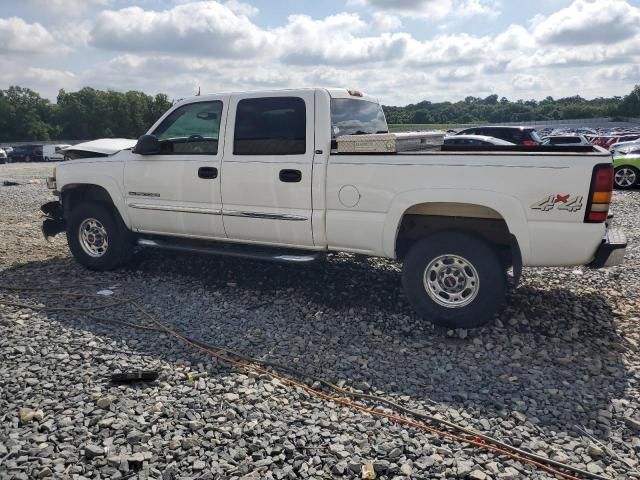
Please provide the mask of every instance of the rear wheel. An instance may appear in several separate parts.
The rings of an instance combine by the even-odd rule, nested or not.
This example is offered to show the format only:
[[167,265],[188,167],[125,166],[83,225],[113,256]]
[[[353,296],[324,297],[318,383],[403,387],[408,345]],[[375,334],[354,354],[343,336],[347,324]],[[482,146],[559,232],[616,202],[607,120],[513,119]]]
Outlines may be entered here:
[[83,205],[79,205],[71,211],[67,224],[67,239],[71,252],[79,263],[90,269],[100,271],[112,270],[126,263],[130,258],[133,251],[133,244],[130,232],[117,213],[104,205],[95,203],[91,203]]
[[631,166],[622,166],[615,169],[614,180],[615,186],[620,189],[627,189],[631,188],[637,184],[640,179],[640,172],[635,168]]
[[501,307],[505,298],[507,282],[505,271],[495,249],[482,240],[467,234],[455,232],[445,232],[435,234],[416,243],[410,250],[404,262],[403,271],[403,285],[409,301],[423,318],[436,324],[450,328],[473,328],[486,324]]

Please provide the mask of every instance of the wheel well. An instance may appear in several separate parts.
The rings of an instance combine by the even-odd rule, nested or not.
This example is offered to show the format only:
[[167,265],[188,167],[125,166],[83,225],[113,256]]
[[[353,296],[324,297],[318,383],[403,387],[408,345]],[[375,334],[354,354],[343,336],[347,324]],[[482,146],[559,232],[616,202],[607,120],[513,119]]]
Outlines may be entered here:
[[490,208],[478,205],[450,203],[432,203],[416,205],[406,211],[399,226],[396,241],[396,257],[401,260],[405,257],[412,245],[417,241],[438,232],[445,231],[457,231],[473,235],[482,239],[496,247],[499,255],[505,267],[516,266],[521,260],[519,247],[516,239],[511,233],[503,217],[496,211]]
[[100,186],[91,184],[77,184],[66,186],[61,193],[61,198],[66,218],[69,212],[76,206],[79,204],[91,202],[103,204],[114,209],[115,209],[112,199],[107,190]]

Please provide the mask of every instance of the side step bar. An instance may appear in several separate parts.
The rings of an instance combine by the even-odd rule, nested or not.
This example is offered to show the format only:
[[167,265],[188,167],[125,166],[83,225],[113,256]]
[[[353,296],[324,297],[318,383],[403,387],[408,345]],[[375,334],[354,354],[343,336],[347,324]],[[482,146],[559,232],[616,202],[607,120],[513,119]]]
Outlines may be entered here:
[[284,250],[266,247],[255,247],[243,245],[196,242],[187,242],[180,240],[176,241],[144,238],[139,238],[137,244],[142,247],[194,253],[199,253],[219,255],[256,260],[262,260],[287,263],[298,263],[300,264],[314,262],[323,256],[323,253],[311,253],[303,251],[291,250]]

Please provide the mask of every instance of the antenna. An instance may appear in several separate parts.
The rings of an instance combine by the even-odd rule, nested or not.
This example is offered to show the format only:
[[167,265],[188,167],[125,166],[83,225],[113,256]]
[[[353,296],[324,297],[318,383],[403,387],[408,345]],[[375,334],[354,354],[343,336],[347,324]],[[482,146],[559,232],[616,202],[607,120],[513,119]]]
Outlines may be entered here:
[[198,88],[198,92],[197,92],[196,96],[200,96],[201,94],[201,89],[199,84]]

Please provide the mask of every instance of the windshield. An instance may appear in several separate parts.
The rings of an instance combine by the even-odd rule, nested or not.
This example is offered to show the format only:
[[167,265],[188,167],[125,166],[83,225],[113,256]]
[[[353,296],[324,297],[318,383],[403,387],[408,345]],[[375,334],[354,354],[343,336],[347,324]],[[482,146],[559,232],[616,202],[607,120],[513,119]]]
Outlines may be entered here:
[[365,134],[388,133],[388,127],[382,107],[377,103],[368,101],[344,98],[331,99],[331,108],[332,140],[344,135]]

